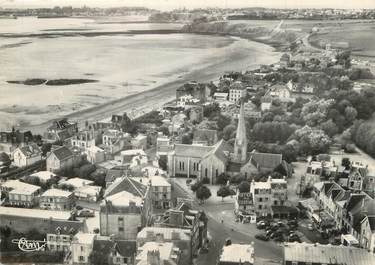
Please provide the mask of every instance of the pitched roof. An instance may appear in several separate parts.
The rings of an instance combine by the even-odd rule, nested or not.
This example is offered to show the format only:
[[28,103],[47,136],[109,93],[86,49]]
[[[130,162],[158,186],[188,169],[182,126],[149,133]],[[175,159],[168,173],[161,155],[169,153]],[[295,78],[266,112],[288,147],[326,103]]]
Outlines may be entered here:
[[104,239],[96,239],[94,240],[93,249],[95,251],[97,251],[104,255],[106,255],[108,256],[115,247],[115,242],[110,240]]
[[215,147],[211,146],[202,146],[196,145],[180,144],[176,144],[174,148],[175,154],[177,156],[192,157],[201,158],[203,157]]
[[118,240],[116,242],[116,249],[122,257],[131,257],[135,255],[136,253],[136,241]]
[[22,153],[24,155],[27,157],[30,157],[36,155],[40,155],[42,152],[40,148],[35,144],[29,144],[31,145],[22,146],[24,147],[19,147],[19,149]]
[[46,233],[55,234],[60,233],[58,234],[71,235],[75,235],[76,233],[84,231],[86,229],[86,225],[85,221],[68,221],[52,220],[54,221],[49,223],[48,230]]
[[112,168],[114,169],[109,169],[107,172],[105,179],[106,182],[112,182],[116,179],[124,175],[125,171],[125,169],[123,168]]
[[256,167],[264,168],[273,169],[282,163],[282,156],[281,154],[263,153],[259,153],[254,151],[252,152],[251,153],[251,160],[253,164],[255,164]]
[[[132,201],[136,206],[142,206],[143,202],[143,199],[140,197],[125,191],[121,191],[110,196],[106,197],[106,201],[111,202],[112,205],[115,206],[129,206]],[[106,202],[102,202],[103,206]]]
[[130,178],[130,177],[125,176],[125,177],[118,178],[109,186],[105,192],[104,197],[107,197],[122,191],[126,191],[136,196],[144,197],[147,191],[148,187],[148,186]]
[[228,160],[229,152],[231,148],[230,148],[226,142],[223,139],[221,140],[213,146],[214,148],[210,151],[204,155],[204,158],[210,156],[210,155],[214,155],[223,162],[226,163]]
[[373,216],[367,216],[371,231],[375,231],[375,215],[371,215]]
[[347,202],[346,207],[347,211],[350,211],[359,203],[365,198],[365,195],[363,194],[351,194],[351,195]]
[[73,193],[68,191],[57,189],[52,188],[52,189],[47,190],[40,196],[43,197],[68,197]]
[[61,160],[65,160],[73,156],[73,152],[68,148],[66,146],[62,146],[59,148],[55,149],[51,151],[51,155],[53,153],[57,158],[58,159],[61,161]]

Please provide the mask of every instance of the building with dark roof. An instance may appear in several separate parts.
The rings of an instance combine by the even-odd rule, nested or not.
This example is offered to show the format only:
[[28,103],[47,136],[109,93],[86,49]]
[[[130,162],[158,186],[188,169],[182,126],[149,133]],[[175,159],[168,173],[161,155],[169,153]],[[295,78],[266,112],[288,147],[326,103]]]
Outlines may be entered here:
[[51,151],[47,156],[46,163],[47,171],[53,172],[55,173],[59,171],[59,170],[71,168],[78,162],[79,162],[79,158],[72,150],[65,146],[60,146],[56,148],[51,150]]
[[240,174],[247,177],[254,173],[261,172],[268,172],[273,170],[282,163],[282,154],[277,154],[259,153],[254,151],[250,153],[247,152],[247,139],[243,104],[241,104],[239,119],[234,147],[234,149],[222,139],[212,146],[200,145],[174,144],[174,149],[168,154],[168,172],[170,176],[202,179],[203,178],[208,178],[210,183],[216,183],[216,180],[219,175],[225,173],[232,176]]
[[143,183],[136,181],[129,177],[122,177],[116,179],[107,189],[104,195],[104,199],[100,206],[100,228],[101,235],[109,236],[114,235],[116,239],[129,240],[135,240],[138,232],[144,227],[150,224],[152,212],[152,192],[149,183]]
[[6,131],[0,132],[0,151],[2,151],[9,155],[13,155],[12,154],[17,147],[22,147],[20,146],[26,145],[32,142],[33,140],[33,136],[31,132],[30,131],[26,131],[22,132],[13,128],[12,131]]
[[50,127],[47,128],[47,132],[44,135],[44,139],[49,142],[64,141],[72,137],[78,131],[78,127],[77,123],[71,123],[65,118],[62,119],[53,121],[53,122]]
[[207,225],[208,219],[205,213],[202,211],[193,210],[187,203],[182,203],[175,208],[167,210],[161,218],[155,222],[154,226],[159,227],[179,228],[190,231],[191,243],[191,259],[198,255],[198,250],[203,247],[206,247],[207,239]]
[[99,236],[94,239],[92,256],[90,256],[92,264],[106,264],[121,265],[134,264],[134,260],[136,253],[136,241],[115,240],[111,237]]

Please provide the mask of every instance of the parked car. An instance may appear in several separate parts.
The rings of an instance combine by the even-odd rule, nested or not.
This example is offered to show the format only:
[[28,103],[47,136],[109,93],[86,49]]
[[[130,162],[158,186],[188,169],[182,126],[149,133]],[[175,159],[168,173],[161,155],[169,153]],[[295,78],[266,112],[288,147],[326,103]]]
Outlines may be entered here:
[[257,223],[256,227],[259,229],[264,229],[266,227],[266,223],[263,221],[261,221]]
[[257,234],[256,236],[255,234],[255,238],[259,240],[266,241],[270,240],[269,239],[269,237],[267,235],[263,234]]
[[94,211],[89,210],[85,209],[86,210],[81,210],[78,215],[80,217],[94,217],[95,215]]

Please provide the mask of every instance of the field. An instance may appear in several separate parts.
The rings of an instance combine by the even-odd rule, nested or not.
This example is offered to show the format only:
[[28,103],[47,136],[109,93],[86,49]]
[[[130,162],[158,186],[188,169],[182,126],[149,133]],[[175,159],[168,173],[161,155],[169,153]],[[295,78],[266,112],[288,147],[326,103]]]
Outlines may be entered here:
[[318,34],[310,37],[310,42],[314,45],[318,45],[321,40],[325,42],[347,42],[349,46],[352,51],[353,55],[361,57],[366,57],[371,60],[375,60],[375,22],[371,21],[358,21],[356,22],[353,21],[349,22],[338,23],[323,27]]

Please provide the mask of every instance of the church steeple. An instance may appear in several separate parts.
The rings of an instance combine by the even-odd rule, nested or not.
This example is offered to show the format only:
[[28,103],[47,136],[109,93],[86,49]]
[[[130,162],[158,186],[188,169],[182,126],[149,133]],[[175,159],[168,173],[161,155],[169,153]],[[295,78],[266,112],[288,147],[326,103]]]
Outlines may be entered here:
[[241,98],[240,115],[239,113],[237,132],[236,130],[236,135],[234,147],[234,162],[242,163],[246,161],[247,157],[247,143],[246,130],[244,112],[244,104],[242,99]]

